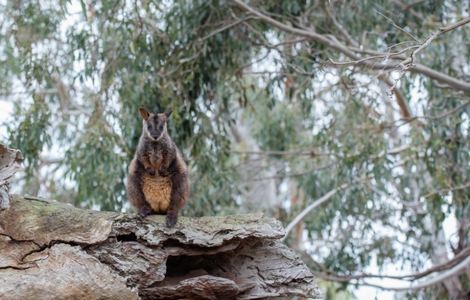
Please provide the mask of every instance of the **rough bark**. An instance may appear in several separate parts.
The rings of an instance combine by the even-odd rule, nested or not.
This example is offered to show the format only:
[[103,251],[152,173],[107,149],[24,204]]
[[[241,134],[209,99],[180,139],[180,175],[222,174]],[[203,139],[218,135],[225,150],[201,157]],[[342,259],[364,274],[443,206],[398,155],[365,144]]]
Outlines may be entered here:
[[312,274],[295,253],[279,241],[284,235],[284,230],[278,221],[265,218],[260,214],[219,217],[187,218],[181,217],[175,228],[165,228],[165,216],[152,216],[142,219],[133,214],[84,210],[66,204],[33,197],[13,196],[8,209],[0,210],[0,299],[255,299],[295,295],[315,298],[319,296]]

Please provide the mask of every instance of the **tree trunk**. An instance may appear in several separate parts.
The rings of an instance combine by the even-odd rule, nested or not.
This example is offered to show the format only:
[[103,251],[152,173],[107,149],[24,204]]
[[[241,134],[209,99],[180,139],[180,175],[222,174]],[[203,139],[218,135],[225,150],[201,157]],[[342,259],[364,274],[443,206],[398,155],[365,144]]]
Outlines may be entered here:
[[295,253],[279,241],[285,232],[277,220],[264,218],[259,214],[219,217],[187,218],[181,217],[175,228],[165,228],[164,216],[152,216],[142,219],[135,215],[110,212],[101,212],[79,209],[67,204],[31,197],[12,196],[9,209],[0,210],[0,299],[252,299],[291,296],[319,297],[312,274]]

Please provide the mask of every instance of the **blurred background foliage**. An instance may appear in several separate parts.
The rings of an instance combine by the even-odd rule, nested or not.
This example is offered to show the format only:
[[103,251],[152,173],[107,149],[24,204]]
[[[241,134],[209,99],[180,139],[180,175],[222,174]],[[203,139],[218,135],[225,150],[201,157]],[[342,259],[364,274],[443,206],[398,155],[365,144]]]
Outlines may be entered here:
[[[355,64],[337,64],[350,59],[335,49],[274,27],[227,0],[195,1],[63,1],[0,1],[0,99],[14,107],[11,117],[0,121],[7,134],[2,142],[21,150],[25,157],[25,172],[15,184],[20,192],[53,198],[83,207],[105,210],[128,210],[124,184],[128,165],[133,155],[142,127],[138,112],[140,105],[158,113],[171,108],[174,112],[169,123],[169,132],[190,164],[192,194],[183,214],[197,216],[261,210],[288,223],[307,205],[331,190],[344,184],[349,186],[306,217],[286,242],[316,261],[312,268],[320,274],[354,274],[371,267],[382,271],[392,265],[409,270],[419,270],[442,262],[442,250],[450,256],[468,247],[470,222],[469,161],[469,94],[434,81],[422,74],[406,72],[399,78],[399,69],[390,72],[365,68]],[[387,53],[401,51],[408,56],[438,28],[468,16],[468,1],[326,1],[318,0],[252,1],[248,4],[266,15],[295,28],[309,29],[347,44]],[[464,26],[439,37],[417,55],[420,63],[465,82],[470,82],[470,26]],[[348,286],[342,284],[325,284],[329,296]],[[435,298],[450,293],[447,288],[435,287]],[[401,294],[408,297],[428,297],[428,291]],[[469,289],[468,280],[460,278],[462,291]],[[443,232],[445,222],[451,224],[452,232]],[[389,88],[396,81],[395,92]]]

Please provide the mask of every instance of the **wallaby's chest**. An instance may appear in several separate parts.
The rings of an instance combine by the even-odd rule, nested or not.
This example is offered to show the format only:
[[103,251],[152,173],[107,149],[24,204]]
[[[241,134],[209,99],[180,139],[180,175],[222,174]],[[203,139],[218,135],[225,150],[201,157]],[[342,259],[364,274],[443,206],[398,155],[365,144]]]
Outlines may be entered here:
[[144,194],[146,202],[151,206],[152,210],[158,213],[166,213],[169,206],[172,187],[171,179],[169,177],[153,176],[148,174],[144,174],[142,179],[142,190]]

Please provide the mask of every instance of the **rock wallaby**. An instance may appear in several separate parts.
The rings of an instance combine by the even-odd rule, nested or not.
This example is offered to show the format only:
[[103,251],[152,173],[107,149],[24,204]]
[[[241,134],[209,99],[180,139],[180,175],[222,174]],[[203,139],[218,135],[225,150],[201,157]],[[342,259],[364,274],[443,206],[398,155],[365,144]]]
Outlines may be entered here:
[[140,114],[143,119],[143,128],[134,158],[131,162],[128,170],[127,187],[128,198],[133,206],[137,209],[140,216],[144,217],[150,214],[166,214],[166,227],[172,227],[176,224],[179,210],[183,207],[189,196],[189,184],[188,169],[181,153],[167,132],[167,122],[170,115],[171,111],[164,113],[149,113],[145,108],[139,108]]

